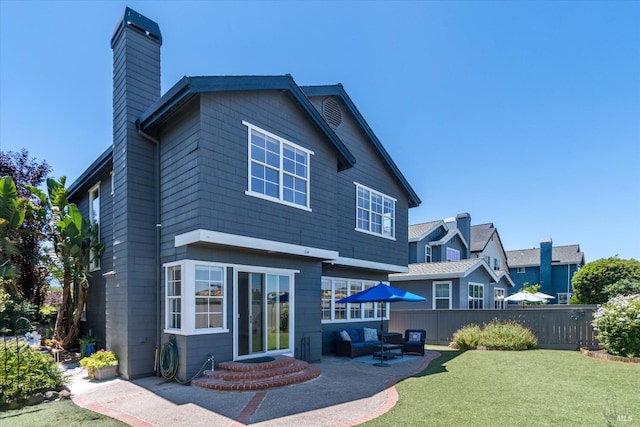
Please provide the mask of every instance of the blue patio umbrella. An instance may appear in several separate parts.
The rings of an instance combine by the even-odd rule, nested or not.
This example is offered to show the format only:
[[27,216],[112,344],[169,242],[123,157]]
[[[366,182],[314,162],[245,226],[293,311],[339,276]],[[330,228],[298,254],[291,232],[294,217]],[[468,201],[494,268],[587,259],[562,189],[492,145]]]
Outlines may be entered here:
[[[356,303],[379,302],[382,304],[382,313],[384,313],[384,302],[398,302],[398,301],[413,302],[426,301],[426,298],[407,291],[380,283],[375,286],[341,299],[335,302],[342,303]],[[381,335],[383,332],[383,320],[381,317]]]
[[356,303],[381,302],[381,358],[380,363],[376,366],[390,366],[383,362],[383,347],[384,343],[383,328],[383,324],[384,302],[399,302],[397,301],[413,302],[426,301],[426,298],[401,289],[386,285],[381,282],[375,286],[341,299],[335,302],[342,303]]

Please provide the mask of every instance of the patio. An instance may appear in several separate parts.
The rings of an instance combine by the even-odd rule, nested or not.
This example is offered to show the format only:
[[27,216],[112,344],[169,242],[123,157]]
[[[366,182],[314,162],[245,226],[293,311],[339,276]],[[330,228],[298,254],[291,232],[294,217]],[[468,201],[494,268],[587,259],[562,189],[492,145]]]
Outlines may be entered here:
[[320,376],[308,382],[264,391],[233,392],[208,390],[197,387],[164,382],[161,377],[149,377],[131,381],[118,379],[100,383],[91,383],[82,377],[82,371],[70,371],[75,377],[70,387],[76,404],[96,412],[102,413],[129,423],[133,420],[160,426],[236,425],[255,424],[266,426],[305,425],[309,426],[342,425],[355,425],[376,417],[392,408],[397,399],[397,394],[392,386],[400,380],[423,370],[439,353],[428,350],[424,356],[406,356],[390,366],[382,368],[347,358],[324,355],[321,363],[315,364],[321,371]]

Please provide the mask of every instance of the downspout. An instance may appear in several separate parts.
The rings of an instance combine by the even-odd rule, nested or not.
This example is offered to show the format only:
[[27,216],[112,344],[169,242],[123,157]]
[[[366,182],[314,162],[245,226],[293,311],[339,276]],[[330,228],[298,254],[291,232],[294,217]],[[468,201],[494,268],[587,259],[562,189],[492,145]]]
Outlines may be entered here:
[[156,275],[157,295],[156,314],[156,347],[154,363],[154,370],[157,377],[159,374],[158,364],[159,358],[159,353],[161,338],[161,329],[160,325],[161,317],[161,308],[162,298],[160,282],[161,281],[160,258],[160,235],[162,225],[160,215],[160,141],[140,129],[139,121],[136,121],[136,125],[139,135],[155,144],[156,150],[155,175],[155,180],[156,186],[155,190],[156,204]]

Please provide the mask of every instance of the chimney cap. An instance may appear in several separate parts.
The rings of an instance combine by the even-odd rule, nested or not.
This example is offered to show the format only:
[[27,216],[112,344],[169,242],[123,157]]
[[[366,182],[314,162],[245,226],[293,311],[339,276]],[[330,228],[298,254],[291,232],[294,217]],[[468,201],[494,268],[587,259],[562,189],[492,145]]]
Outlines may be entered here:
[[549,237],[550,238],[545,238],[541,239],[540,243],[552,243],[552,239]]
[[126,7],[124,12],[115,29],[111,42],[112,48],[114,45],[116,40],[125,27],[130,28],[161,45],[162,43],[162,37],[160,31],[159,25],[155,22],[141,14],[128,7]]

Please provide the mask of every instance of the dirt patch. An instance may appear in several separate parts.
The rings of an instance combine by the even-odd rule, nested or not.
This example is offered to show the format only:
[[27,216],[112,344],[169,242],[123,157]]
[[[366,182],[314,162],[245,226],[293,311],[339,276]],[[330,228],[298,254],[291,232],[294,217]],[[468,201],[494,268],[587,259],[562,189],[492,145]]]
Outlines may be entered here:
[[591,350],[587,348],[581,348],[580,350],[583,355],[594,358],[604,360],[618,362],[627,363],[640,364],[640,357],[627,357],[615,356],[607,353],[606,350]]

